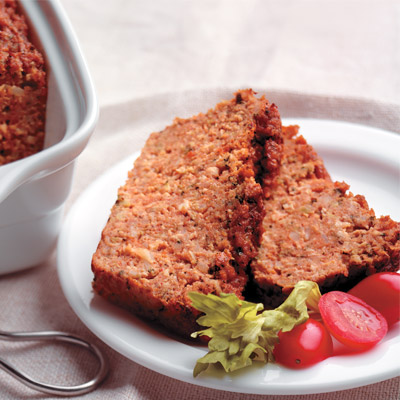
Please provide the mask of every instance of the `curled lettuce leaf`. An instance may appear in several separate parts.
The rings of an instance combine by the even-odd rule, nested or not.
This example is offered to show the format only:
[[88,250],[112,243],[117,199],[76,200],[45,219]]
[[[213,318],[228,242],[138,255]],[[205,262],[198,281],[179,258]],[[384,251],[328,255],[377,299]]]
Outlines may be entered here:
[[210,338],[208,344],[209,352],[197,361],[193,373],[195,377],[212,364],[221,364],[226,372],[231,372],[251,365],[254,360],[265,362],[273,361],[273,349],[278,340],[278,332],[283,331],[289,331],[297,325],[305,322],[309,318],[308,311],[318,312],[318,302],[321,295],[317,284],[310,281],[299,281],[287,299],[277,308],[273,310],[264,310],[263,305],[241,300],[234,294],[222,294],[218,296],[211,294],[206,295],[191,291],[189,295],[193,307],[204,313],[197,321],[199,325],[206,327],[206,329],[193,333],[191,337],[206,336]]

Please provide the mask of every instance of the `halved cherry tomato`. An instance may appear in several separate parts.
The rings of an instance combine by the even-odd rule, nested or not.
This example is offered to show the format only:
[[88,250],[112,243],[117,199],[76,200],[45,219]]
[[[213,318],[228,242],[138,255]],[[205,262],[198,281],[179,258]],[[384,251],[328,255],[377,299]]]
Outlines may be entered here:
[[273,352],[276,362],[285,366],[298,369],[310,366],[319,362],[331,356],[333,351],[333,346],[331,337],[329,333],[322,323],[313,319],[309,318],[305,323],[298,325],[288,332],[280,332],[278,336],[280,340],[276,345]]
[[355,349],[362,350],[369,348],[375,345],[386,335],[388,328],[386,320],[379,312],[360,299],[348,293],[336,291],[325,293],[320,299],[319,304],[319,309],[324,323],[333,336],[340,342]]
[[393,272],[381,272],[369,276],[361,281],[348,292],[349,293],[363,300],[368,304],[380,312],[386,319],[389,326],[390,326],[399,321],[400,317],[400,274]]

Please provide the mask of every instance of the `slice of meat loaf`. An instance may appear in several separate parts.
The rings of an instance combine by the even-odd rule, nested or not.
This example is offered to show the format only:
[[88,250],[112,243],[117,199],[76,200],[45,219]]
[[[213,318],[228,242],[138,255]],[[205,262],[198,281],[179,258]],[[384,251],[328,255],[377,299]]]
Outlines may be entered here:
[[373,210],[369,208],[364,197],[346,191],[350,188],[346,183],[332,182],[321,160],[311,146],[300,136],[296,136],[297,127],[283,128],[284,148],[281,167],[276,186],[272,189],[270,197],[264,201],[265,215],[263,223],[264,232],[258,254],[251,267],[255,282],[262,290],[263,302],[275,306],[282,302],[299,280],[311,280],[318,283],[322,291],[346,289],[367,275],[380,271],[395,270],[399,269],[400,233],[400,224],[387,217],[376,218]]
[[176,119],[173,124],[161,132],[153,133],[147,141],[124,186],[119,189],[118,197],[92,260],[92,268],[94,275],[93,288],[100,295],[115,303],[149,319],[158,321],[166,327],[185,336],[198,329],[195,321],[199,313],[191,307],[187,293],[193,291],[218,294],[222,292],[234,293],[241,297],[247,281],[246,267],[256,254],[261,234],[260,227],[264,216],[262,187],[259,182],[271,183],[279,168],[282,145],[281,124],[277,108],[264,98],[256,98],[251,90],[237,92],[234,99],[220,103],[212,110],[188,119]]
[[42,150],[44,143],[45,117],[47,94],[47,88],[46,75],[43,56],[33,45],[29,39],[28,26],[24,17],[19,11],[16,0],[0,0],[0,131],[0,165],[6,164],[28,156]]

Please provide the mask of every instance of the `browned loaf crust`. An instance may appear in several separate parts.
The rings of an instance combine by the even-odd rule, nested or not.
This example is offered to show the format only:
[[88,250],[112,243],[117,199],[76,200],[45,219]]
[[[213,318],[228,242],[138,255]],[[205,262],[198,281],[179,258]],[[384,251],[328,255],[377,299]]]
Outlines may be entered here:
[[11,0],[0,0],[0,131],[0,166],[36,153],[43,148],[47,91],[46,75],[43,56],[32,44],[29,39],[28,26],[23,15],[18,11],[17,2]]
[[191,307],[187,294],[191,291],[206,293],[234,293],[240,297],[248,280],[246,267],[256,254],[261,233],[260,228],[264,215],[261,182],[271,183],[279,169],[282,146],[281,123],[277,108],[264,98],[256,98],[251,90],[238,92],[233,100],[221,102],[212,110],[188,119],[176,119],[173,124],[162,131],[151,135],[129,174],[126,184],[119,189],[118,196],[92,261],[94,275],[93,288],[101,296],[144,317],[161,322],[166,327],[185,336],[198,329],[195,321],[199,313]]
[[252,272],[256,283],[262,290],[263,301],[275,307],[288,295],[297,281],[305,279],[317,282],[323,292],[335,289],[347,289],[367,275],[382,271],[396,271],[399,267],[400,237],[400,224],[392,220],[387,216],[377,218],[363,196],[353,194],[347,191],[349,187],[346,183],[332,182],[321,160],[311,146],[300,136],[296,136],[297,127],[283,128],[284,136],[284,150],[280,172],[270,197],[264,201],[265,215],[263,223],[264,230],[258,255],[252,264]]

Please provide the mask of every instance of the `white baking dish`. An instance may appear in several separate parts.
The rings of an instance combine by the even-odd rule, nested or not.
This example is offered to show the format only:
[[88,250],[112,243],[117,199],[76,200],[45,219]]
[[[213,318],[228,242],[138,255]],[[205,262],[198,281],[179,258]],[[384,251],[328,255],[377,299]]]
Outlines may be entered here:
[[0,275],[40,264],[48,257],[55,245],[62,221],[64,203],[70,191],[72,182],[74,161],[85,147],[95,126],[98,116],[98,105],[93,85],[76,38],[64,11],[57,0],[21,0],[21,5],[28,20],[32,31],[34,44],[40,48],[45,56],[48,74],[48,96],[46,118],[46,129],[45,150],[21,160],[0,166]]

